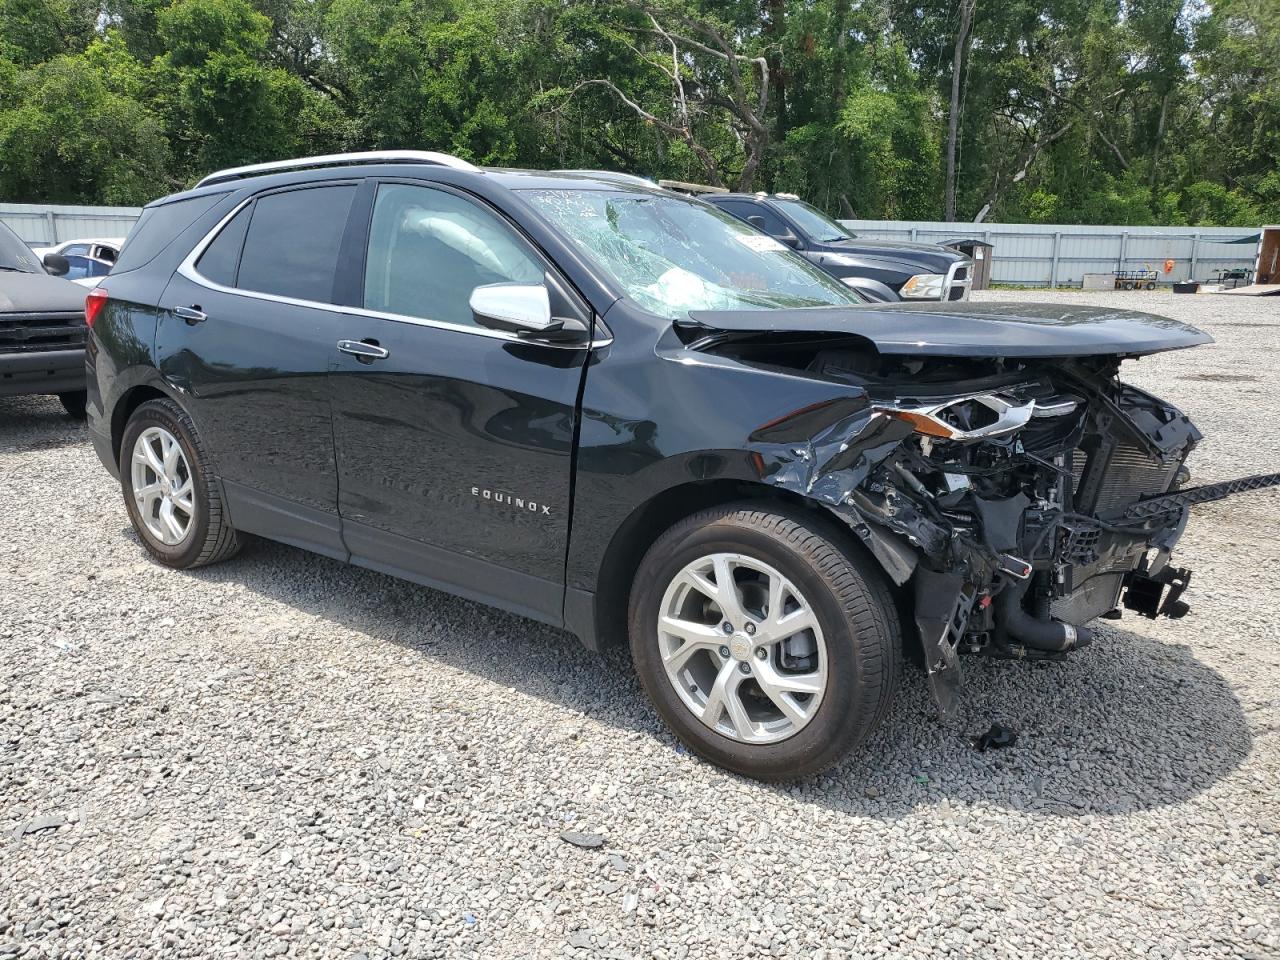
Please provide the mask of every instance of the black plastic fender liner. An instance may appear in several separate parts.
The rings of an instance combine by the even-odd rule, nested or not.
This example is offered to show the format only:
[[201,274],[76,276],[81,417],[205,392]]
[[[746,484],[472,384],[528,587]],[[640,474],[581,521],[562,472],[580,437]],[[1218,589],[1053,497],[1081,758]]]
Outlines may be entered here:
[[1022,602],[1032,582],[1028,579],[1011,583],[996,597],[996,639],[1006,642],[1011,639],[1031,649],[1052,652],[1064,652],[1085,646],[1093,640],[1092,631],[1085,627],[1077,627],[1052,619],[1040,619],[1025,611]]
[[914,619],[922,642],[927,676],[931,691],[942,718],[946,720],[954,716],[962,680],[958,648],[974,597],[965,590],[965,578],[959,574],[938,572],[919,566],[914,577]]

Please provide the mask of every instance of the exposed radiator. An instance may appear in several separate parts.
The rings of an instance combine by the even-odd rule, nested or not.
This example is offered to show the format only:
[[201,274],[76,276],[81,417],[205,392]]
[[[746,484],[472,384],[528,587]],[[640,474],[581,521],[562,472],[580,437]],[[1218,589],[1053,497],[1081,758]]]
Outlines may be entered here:
[[1112,447],[1108,456],[1105,447],[1100,447],[1091,456],[1086,450],[1078,449],[1073,453],[1072,464],[1076,509],[1086,513],[1100,513],[1126,506],[1142,498],[1167,492],[1174,481],[1180,465],[1178,461],[1166,462],[1152,456],[1142,448],[1122,440]]

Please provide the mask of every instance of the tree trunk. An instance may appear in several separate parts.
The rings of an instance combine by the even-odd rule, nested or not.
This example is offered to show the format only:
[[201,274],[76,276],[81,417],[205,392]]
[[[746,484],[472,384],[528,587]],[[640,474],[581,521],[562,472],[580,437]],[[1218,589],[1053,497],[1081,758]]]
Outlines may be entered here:
[[946,158],[947,162],[944,204],[944,219],[949,222],[956,220],[956,160],[959,125],[959,107],[963,65],[968,37],[977,0],[960,0],[959,23],[954,50]]
[[1170,95],[1167,91],[1162,95],[1158,124],[1152,149],[1151,164],[1148,187],[1153,190],[1158,180],[1159,161],[1163,139],[1165,135],[1168,106]]

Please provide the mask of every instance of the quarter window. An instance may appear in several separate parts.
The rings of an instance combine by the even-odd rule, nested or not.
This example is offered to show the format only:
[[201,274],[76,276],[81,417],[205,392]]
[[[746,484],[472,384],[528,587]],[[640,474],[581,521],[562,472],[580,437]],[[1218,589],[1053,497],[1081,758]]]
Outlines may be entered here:
[[302,189],[262,196],[255,201],[245,237],[236,284],[239,289],[317,302],[331,302],[341,240],[355,191],[355,186],[344,184]]
[[385,184],[378,188],[371,225],[364,288],[365,309],[468,326],[475,326],[469,305],[471,293],[478,286],[500,282],[541,283],[545,272],[519,236],[497,216],[473,202],[444,191],[415,185]]

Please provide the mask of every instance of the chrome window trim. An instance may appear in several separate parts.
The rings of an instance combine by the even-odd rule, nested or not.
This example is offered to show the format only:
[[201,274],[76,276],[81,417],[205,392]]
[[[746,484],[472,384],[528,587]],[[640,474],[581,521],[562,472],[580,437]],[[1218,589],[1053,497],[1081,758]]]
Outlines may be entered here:
[[[379,319],[468,334],[522,344],[575,350],[592,349],[609,345],[614,341],[612,335],[592,339],[584,343],[558,343],[520,336],[507,332],[387,312],[370,311],[364,308],[302,299],[226,286],[216,282],[199,273],[196,264],[207,248],[229,222],[256,198],[252,196],[242,201],[218,221],[182,261],[177,270],[178,274],[199,286],[221,293],[263,301],[323,310],[339,314]],[[313,184],[318,188],[325,184]]]

